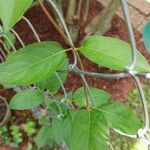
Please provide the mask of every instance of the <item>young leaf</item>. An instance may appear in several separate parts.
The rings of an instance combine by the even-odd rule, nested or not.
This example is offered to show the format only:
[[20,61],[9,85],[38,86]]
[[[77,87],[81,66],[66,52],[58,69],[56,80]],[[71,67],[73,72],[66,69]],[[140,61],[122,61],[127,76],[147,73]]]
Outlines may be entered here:
[[125,105],[118,102],[111,102],[113,103],[108,103],[101,106],[103,107],[100,107],[100,110],[104,115],[108,123],[110,128],[113,128],[118,129],[126,133],[131,134],[136,134],[138,130],[142,126],[140,121],[136,115],[126,106]]
[[24,48],[22,48],[15,53],[9,56],[7,60],[2,64],[0,64],[0,71],[1,69],[0,76],[0,83],[4,85],[25,85],[35,83],[40,81],[46,78],[55,72],[64,59],[66,59],[66,55],[63,49],[58,43],[54,42],[43,42],[39,43],[33,44],[27,46]]
[[0,18],[2,22],[4,27],[4,31],[5,33],[9,31],[21,18],[26,11],[29,7],[32,4],[33,0],[0,0]]
[[[70,118],[71,119],[68,119],[64,126],[66,128],[63,130],[67,132],[63,135],[67,137],[65,142],[69,148],[69,150],[100,150],[100,149],[104,150],[108,150],[109,140],[109,129],[106,121],[102,113],[99,111],[95,109],[88,111],[72,112]],[[70,132],[68,132],[68,128]],[[71,129],[70,127],[71,125]]]
[[[37,84],[40,89],[45,90],[43,89],[48,89],[53,93],[55,94],[59,89],[61,86],[59,79],[57,77],[56,73],[53,74],[49,77],[45,79],[38,83]],[[61,80],[62,83],[64,83],[67,77],[68,73],[66,72],[57,72],[58,75]],[[68,62],[66,58],[64,61],[57,70],[67,70],[68,68]]]
[[149,53],[150,51],[150,22],[148,22],[145,26],[143,32],[143,40],[146,47]]
[[[91,36],[83,41],[82,46],[80,49],[80,52],[86,57],[90,60],[95,63],[111,69],[120,70],[124,70],[131,62],[131,46],[127,43],[118,39],[108,37],[100,36]],[[139,71],[146,71],[144,72],[150,71],[150,67],[147,61],[142,54],[138,51],[137,56],[136,70]]]
[[35,107],[42,103],[44,99],[44,95],[38,90],[25,90],[23,91],[22,91],[16,94],[11,100],[9,105],[11,109],[19,110],[30,109]]
[[[99,106],[103,104],[104,103],[105,103],[110,99],[111,95],[107,92],[101,89],[93,88],[95,87],[90,87],[90,92],[95,105],[95,106]],[[73,99],[76,105],[80,107],[82,107],[86,106],[86,100],[85,96],[84,87],[82,87],[80,88],[74,92]],[[92,101],[89,101],[90,105],[92,105],[91,102]],[[90,98],[87,94],[87,98],[90,99]]]

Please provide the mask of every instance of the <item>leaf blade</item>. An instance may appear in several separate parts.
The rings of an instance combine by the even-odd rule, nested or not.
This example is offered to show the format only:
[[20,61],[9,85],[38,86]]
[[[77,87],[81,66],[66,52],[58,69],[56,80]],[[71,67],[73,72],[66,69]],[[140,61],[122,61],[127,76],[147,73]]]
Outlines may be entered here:
[[0,0],[0,5],[1,3],[0,8],[1,12],[0,13],[0,17],[2,21],[4,28],[4,32],[8,32],[21,18],[25,12],[29,7],[32,4],[33,0],[7,0],[8,1],[4,0]]
[[[72,127],[71,128],[71,132],[68,133],[70,134],[68,138],[65,138],[69,141],[66,141],[67,144],[70,150],[94,150],[99,150],[100,148],[104,150],[106,150],[108,149],[109,141],[108,143],[109,135],[109,131],[106,120],[105,119],[103,115],[97,110],[94,109],[90,111],[82,111],[74,113],[70,118],[72,118],[71,123],[69,121],[68,124],[70,123]],[[67,124],[64,125],[68,128]]]
[[137,116],[126,106],[118,102],[114,102],[110,103],[107,103],[101,106],[103,107],[100,107],[100,110],[104,115],[108,123],[110,128],[113,128],[118,129],[126,133],[131,134],[136,134],[138,130],[138,129],[142,127],[141,123]]
[[[120,70],[124,70],[131,62],[131,48],[129,44],[123,41],[113,38],[101,36],[91,36],[83,41],[82,46],[80,49],[80,52],[86,57],[90,60],[95,63],[111,69]],[[150,67],[147,61],[142,54],[138,51],[137,54],[137,59],[136,70],[139,71],[150,71]]]
[[51,147],[53,146],[53,142],[51,141],[52,129],[51,125],[47,126],[43,126],[40,130],[35,139],[36,140],[34,140],[37,145],[39,149],[49,144],[50,148]]
[[[89,87],[92,98],[95,105],[95,106],[99,106],[103,104],[104,103],[105,103],[110,99],[111,95],[107,92],[101,89],[96,88],[92,87]],[[82,107],[86,106],[86,100],[84,91],[84,87],[82,87],[78,89],[74,92],[73,97],[74,101],[77,106]],[[92,107],[92,104],[89,100],[89,103]],[[87,96],[88,99],[91,97]]]
[[41,104],[44,100],[44,96],[39,90],[35,90],[36,89],[32,90],[25,90],[18,93],[11,99],[9,106],[12,109],[19,110],[30,109],[36,107]]
[[[58,93],[58,91],[61,86],[61,84],[58,78],[57,79],[57,75],[58,75],[61,80],[62,83],[64,83],[67,77],[68,73],[66,72],[57,72],[57,74],[56,76],[56,72],[49,77],[45,79],[38,83],[37,84],[40,89],[45,90],[43,89],[48,89],[53,93],[55,94],[57,91]],[[63,70],[67,70],[69,65],[67,59],[65,59],[57,70],[59,71]],[[54,82],[55,81],[57,82]]]
[[66,55],[63,48],[57,43],[55,42],[40,42],[42,43],[37,43],[29,45],[24,48],[22,48],[15,53],[9,56],[5,63],[0,64],[0,71],[1,69],[0,76],[0,83],[4,85],[25,85],[35,83],[40,81],[52,74],[54,73],[64,59],[66,59]]

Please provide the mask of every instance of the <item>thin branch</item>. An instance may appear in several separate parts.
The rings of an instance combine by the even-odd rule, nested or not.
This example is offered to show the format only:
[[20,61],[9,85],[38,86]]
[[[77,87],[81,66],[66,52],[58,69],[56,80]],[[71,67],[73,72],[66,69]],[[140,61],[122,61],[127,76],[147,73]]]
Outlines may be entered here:
[[70,45],[70,43],[67,37],[62,30],[58,25],[54,19],[52,17],[43,4],[41,0],[38,0],[41,8],[49,20],[56,29],[66,42],[68,44],[72,47],[72,45]]
[[[53,1],[58,8],[62,16],[63,16],[63,11],[62,0],[53,0]],[[53,9],[52,9],[54,17],[55,18],[57,23],[58,23],[61,28],[63,27],[60,20],[57,15],[56,11]],[[49,6],[52,6],[50,5],[52,4],[48,3]]]

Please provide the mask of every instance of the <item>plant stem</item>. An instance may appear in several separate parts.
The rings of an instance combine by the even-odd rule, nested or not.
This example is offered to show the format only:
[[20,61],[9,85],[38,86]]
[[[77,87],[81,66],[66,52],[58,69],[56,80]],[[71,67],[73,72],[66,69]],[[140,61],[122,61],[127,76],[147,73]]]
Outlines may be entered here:
[[9,116],[10,118],[11,113],[7,102],[6,99],[1,96],[0,95],[0,100],[1,100],[5,103],[6,109],[6,113],[3,119],[0,123],[0,126],[4,125],[8,120]]
[[[38,1],[35,1],[35,3],[34,1],[30,7],[31,8],[39,5]],[[45,0],[40,0],[43,1]]]
[[[82,62],[79,55],[76,50],[78,48],[76,48],[72,45],[70,43],[67,37],[63,31],[51,16],[41,1],[42,0],[38,0],[40,5],[40,6],[47,17],[52,24],[60,34],[71,47],[72,48],[67,49],[70,50],[72,50],[75,55],[77,56],[78,62],[80,66],[81,70],[84,70]],[[88,103],[87,94],[85,85],[84,85],[86,100],[87,98],[87,108],[89,104]]]
[[[2,49],[1,48],[0,46],[0,51],[3,58],[6,59],[6,55]],[[0,42],[1,44],[1,39]]]
[[83,22],[86,22],[89,12],[90,2],[90,0],[86,0],[85,9],[83,18]]
[[[4,40],[3,42],[0,38],[0,45],[1,43],[7,53],[9,54],[10,52],[8,48],[6,46],[4,42]],[[3,51],[3,56],[5,54]],[[6,58],[6,55],[5,56]]]
[[76,3],[77,5],[76,0],[69,0],[68,8],[66,18],[67,23],[69,24],[73,24],[73,18],[75,13]]
[[63,14],[63,11],[62,0],[57,0],[58,7],[61,13]]
[[[57,5],[58,8],[62,16],[63,16],[62,2],[62,0],[54,0],[52,1],[56,4],[54,5]],[[56,11],[52,9],[54,16],[54,17],[56,20],[56,21],[60,27],[63,27],[60,20],[57,16],[57,15]],[[51,6],[49,3],[47,4]]]
[[77,12],[76,19],[79,20],[80,18],[81,11],[82,1],[84,0],[79,0]]
[[99,12],[97,16],[93,19],[91,21],[86,27],[85,29],[85,33],[88,35],[95,34],[102,35],[107,31],[110,26],[110,25],[112,18],[114,15],[116,11],[120,5],[120,0],[112,0],[108,6],[109,7],[104,8],[102,12]]
[[[82,71],[84,71],[84,69],[82,61],[77,51],[75,51],[79,64]],[[87,92],[85,84],[84,85],[84,89],[86,102],[87,108],[89,107],[89,104]],[[81,78],[86,78],[84,76]]]
[[49,20],[59,33],[64,39],[66,43],[70,45],[71,47],[73,46],[69,44],[71,43],[69,42],[67,37],[64,33],[62,29],[60,28],[56,22],[52,17],[43,4],[44,3],[40,0],[38,0],[41,8]]

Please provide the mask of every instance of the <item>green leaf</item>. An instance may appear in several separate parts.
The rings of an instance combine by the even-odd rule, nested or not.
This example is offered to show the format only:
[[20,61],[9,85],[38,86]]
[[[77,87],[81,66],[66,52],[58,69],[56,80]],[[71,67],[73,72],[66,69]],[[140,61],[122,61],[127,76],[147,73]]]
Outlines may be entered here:
[[7,85],[26,85],[39,82],[40,81],[46,78],[55,72],[60,65],[65,58],[66,60],[66,55],[63,48],[57,43],[55,42],[42,42],[40,43],[32,44],[27,46],[24,48],[22,48],[15,53],[9,56],[7,60],[2,64],[0,64],[0,71],[1,69],[0,76],[0,84]]
[[50,125],[48,126],[49,125],[42,127],[39,132],[35,139],[35,142],[39,149],[47,145],[50,145],[48,146],[52,147],[53,143],[51,140],[52,132],[52,127]]
[[51,139],[52,140],[54,141],[54,144],[59,144],[57,145],[61,144],[62,140],[63,142],[63,132],[62,123],[63,123],[61,119],[55,118],[54,118],[51,125],[52,125],[52,129],[53,135]]
[[[58,93],[58,91],[61,86],[59,79],[57,77],[56,73],[53,74],[49,77],[45,79],[38,83],[37,84],[39,88],[43,90],[45,89],[49,89],[51,93],[55,94],[57,91]],[[67,77],[68,73],[66,72],[57,72],[58,75],[62,82],[63,83],[64,83]],[[63,63],[61,65],[57,70],[68,70],[68,62],[66,58]]]
[[[97,64],[99,64],[105,67],[116,70],[124,70],[126,67],[130,65],[131,61],[131,46],[127,43],[118,39],[108,37],[100,36],[91,36],[83,41],[82,46],[80,49],[80,52],[86,57],[93,62]],[[136,70],[139,71],[150,71],[150,67],[147,61],[142,54],[138,51],[137,56]]]
[[41,148],[47,145],[49,145],[51,147],[55,144],[59,144],[61,143],[63,139],[62,128],[62,121],[58,119],[55,118],[50,125],[45,126],[41,128],[38,134],[35,139],[36,145],[37,143],[38,148]]
[[[111,97],[111,95],[107,92],[101,89],[93,88],[95,87],[90,87],[90,92],[95,105],[95,106],[99,106],[102,105],[102,104],[107,102]],[[78,89],[74,92],[73,99],[74,101],[77,106],[82,107],[86,106],[86,100],[84,91],[84,87],[82,87]],[[90,99],[89,95],[87,95],[87,98]],[[91,105],[92,105],[90,100],[89,103]]]
[[11,100],[9,105],[11,109],[21,110],[34,108],[35,107],[42,103],[44,99],[44,95],[38,90],[25,90],[23,91],[22,91],[16,94]]
[[[6,34],[9,39],[12,43],[14,45],[16,41],[16,38],[14,34],[10,32],[7,32]],[[10,43],[5,39],[4,40],[4,41],[6,45],[6,46],[9,50],[11,47]]]
[[150,22],[149,22],[144,26],[143,35],[143,40],[146,47],[149,53],[150,51]]
[[0,18],[2,22],[4,27],[4,31],[5,33],[9,31],[21,18],[26,11],[29,7],[32,4],[33,0],[0,0]]
[[100,110],[104,115],[108,123],[110,128],[114,128],[129,134],[136,134],[138,130],[138,129],[142,127],[141,123],[138,117],[134,114],[132,110],[131,110],[125,105],[118,102],[111,102],[113,103],[108,103],[101,106],[103,107],[100,107]]
[[[88,111],[72,112],[69,117],[70,117],[70,119],[66,120],[64,125],[66,133],[63,135],[67,137],[68,138],[65,138],[67,144],[69,148],[69,150],[100,150],[100,149],[104,150],[108,150],[109,140],[109,129],[106,121],[102,113],[99,111],[95,109],[92,110]],[[71,129],[70,127],[71,125]]]

